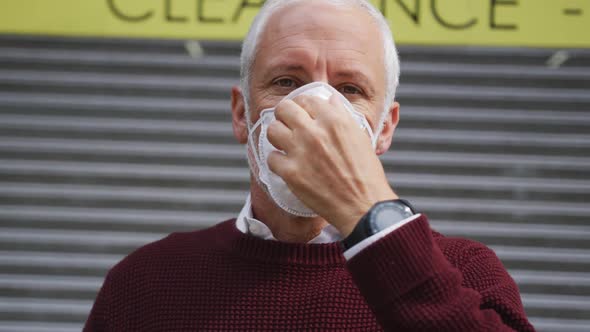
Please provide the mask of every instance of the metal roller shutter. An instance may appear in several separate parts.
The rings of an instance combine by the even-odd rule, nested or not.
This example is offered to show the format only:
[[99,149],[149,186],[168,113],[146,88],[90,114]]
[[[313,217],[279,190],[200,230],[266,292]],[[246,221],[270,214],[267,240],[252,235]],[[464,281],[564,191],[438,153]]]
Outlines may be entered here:
[[[0,37],[0,331],[80,331],[107,270],[131,250],[171,232],[202,228],[236,215],[247,192],[249,176],[243,147],[234,143],[230,125],[229,90],[239,79],[238,43],[202,42],[205,57],[191,59],[182,41],[74,39],[4,36]],[[526,310],[539,331],[587,331],[590,321],[590,181],[590,51],[569,51],[569,60],[559,68],[547,68],[546,63],[555,50],[475,48],[437,48],[401,46],[402,75],[398,98],[402,105],[401,121],[391,150],[382,159],[395,190],[429,215],[434,228],[447,235],[474,238],[494,248],[520,286]]]

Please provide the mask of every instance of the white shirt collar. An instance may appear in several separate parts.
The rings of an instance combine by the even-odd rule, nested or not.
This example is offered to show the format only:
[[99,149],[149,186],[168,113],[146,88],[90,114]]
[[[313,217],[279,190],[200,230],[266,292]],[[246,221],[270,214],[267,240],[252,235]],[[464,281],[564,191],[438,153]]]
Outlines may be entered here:
[[[236,221],[236,227],[243,233],[252,235],[265,240],[276,240],[268,226],[253,217],[250,194],[248,196],[245,203]],[[338,230],[333,225],[327,225],[322,230],[320,234],[308,242],[310,244],[330,243],[334,242],[341,241],[342,237]]]

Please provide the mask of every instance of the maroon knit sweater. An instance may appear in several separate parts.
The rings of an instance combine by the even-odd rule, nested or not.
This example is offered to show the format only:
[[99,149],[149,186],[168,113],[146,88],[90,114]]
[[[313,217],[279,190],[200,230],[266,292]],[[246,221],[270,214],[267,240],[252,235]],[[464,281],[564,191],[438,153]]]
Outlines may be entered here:
[[338,243],[326,244],[294,244],[265,240],[241,233],[235,226],[235,220],[229,220],[209,229],[187,233],[174,233],[161,240],[141,248],[116,265],[108,274],[88,319],[84,331],[451,331],[534,331],[524,313],[517,287],[494,253],[482,244],[464,239],[448,238],[430,230],[426,217],[422,216],[366,248],[347,262]]

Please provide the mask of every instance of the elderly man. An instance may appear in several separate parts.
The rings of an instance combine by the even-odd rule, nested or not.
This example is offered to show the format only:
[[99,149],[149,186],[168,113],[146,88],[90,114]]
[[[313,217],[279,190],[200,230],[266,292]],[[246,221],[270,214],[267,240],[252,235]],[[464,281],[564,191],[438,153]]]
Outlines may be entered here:
[[246,144],[251,172],[251,192],[238,218],[226,221],[208,229],[189,233],[176,233],[133,252],[109,272],[86,324],[85,331],[271,331],[534,331],[523,311],[517,287],[493,252],[482,244],[462,239],[447,238],[430,230],[426,216],[416,213],[407,201],[399,199],[389,185],[378,156],[388,150],[398,121],[399,105],[393,101],[399,75],[399,65],[391,33],[382,15],[364,0],[270,0],[262,8],[245,39],[242,52],[242,85],[232,90],[233,129],[238,142]]

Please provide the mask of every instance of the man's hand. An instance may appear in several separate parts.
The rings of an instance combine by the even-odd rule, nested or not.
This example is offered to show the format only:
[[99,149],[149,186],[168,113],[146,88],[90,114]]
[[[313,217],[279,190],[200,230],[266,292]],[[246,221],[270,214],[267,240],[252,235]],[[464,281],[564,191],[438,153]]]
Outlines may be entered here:
[[370,139],[344,107],[339,99],[335,96],[326,101],[316,97],[303,95],[291,100],[282,101],[276,108],[275,113],[277,121],[273,121],[268,128],[268,139],[277,148],[286,153],[273,152],[268,159],[269,169],[282,178],[293,192],[304,204],[324,218],[346,237],[350,234],[362,216],[377,202],[397,198],[388,183],[381,163],[371,145]]

